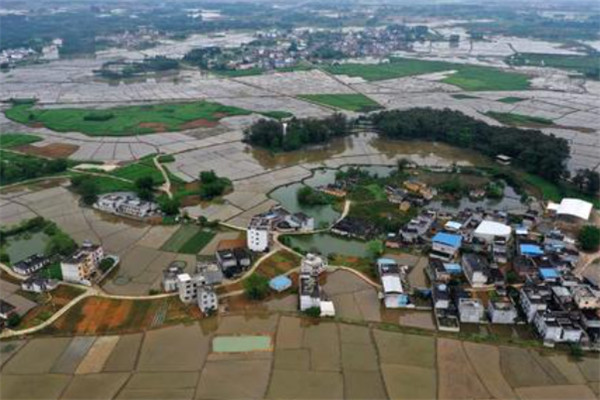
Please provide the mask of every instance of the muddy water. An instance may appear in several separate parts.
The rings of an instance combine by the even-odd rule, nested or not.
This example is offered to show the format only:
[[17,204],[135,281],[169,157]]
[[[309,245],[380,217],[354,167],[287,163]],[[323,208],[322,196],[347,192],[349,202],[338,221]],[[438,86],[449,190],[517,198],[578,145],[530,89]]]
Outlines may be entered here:
[[49,236],[42,232],[38,232],[31,234],[26,234],[13,237],[7,239],[6,252],[9,256],[12,263],[20,261],[32,255],[44,253],[45,247],[49,240]]
[[265,169],[279,168],[304,163],[322,163],[332,158],[367,155],[375,155],[380,154],[392,163],[394,159],[407,158],[420,165],[450,166],[453,162],[463,165],[485,165],[491,163],[488,158],[475,152],[450,146],[440,143],[416,141],[389,140],[372,133],[360,133],[348,137],[335,139],[326,145],[309,147],[304,149],[290,152],[274,154],[266,150],[248,147],[246,151]]
[[504,190],[504,197],[501,199],[484,199],[480,201],[473,201],[466,197],[455,203],[444,203],[440,201],[434,201],[430,203],[429,208],[451,212],[461,211],[468,208],[473,209],[480,207],[490,210],[509,211],[527,211],[527,206],[520,201],[520,195],[517,194],[512,187],[506,186]]
[[327,256],[333,253],[356,257],[368,257],[368,251],[366,243],[356,240],[349,240],[326,233],[321,234],[305,235],[297,235],[291,236],[291,247],[297,247],[305,251],[315,251]]
[[298,190],[304,186],[302,183],[295,183],[293,184],[281,187],[271,192],[269,196],[280,203],[285,209],[291,212],[302,212],[314,218],[316,227],[326,224],[328,225],[336,221],[341,214],[333,209],[332,205],[316,206],[303,206],[298,203],[296,194]]

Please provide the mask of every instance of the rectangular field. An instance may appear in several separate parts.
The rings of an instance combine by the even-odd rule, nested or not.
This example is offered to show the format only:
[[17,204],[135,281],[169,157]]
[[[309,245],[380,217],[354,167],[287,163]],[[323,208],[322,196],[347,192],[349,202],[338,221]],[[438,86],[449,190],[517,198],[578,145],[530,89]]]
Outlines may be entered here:
[[299,95],[298,97],[317,103],[346,110],[361,112],[371,111],[382,108],[377,102],[362,94],[357,93],[355,94],[317,94]]

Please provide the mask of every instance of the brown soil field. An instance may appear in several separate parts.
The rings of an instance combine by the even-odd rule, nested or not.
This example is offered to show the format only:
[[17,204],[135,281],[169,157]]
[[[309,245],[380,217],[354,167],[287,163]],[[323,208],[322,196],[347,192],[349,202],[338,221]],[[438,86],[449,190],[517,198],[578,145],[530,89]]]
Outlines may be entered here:
[[500,367],[500,354],[498,348],[492,345],[480,344],[469,342],[463,342],[463,347],[470,362],[482,382],[492,396],[498,399],[507,399],[516,397],[511,387],[502,374]]
[[185,196],[182,198],[180,200],[181,207],[190,207],[195,206],[201,203],[201,197],[198,195],[188,195],[190,196]]
[[163,132],[167,131],[167,125],[163,123],[149,122],[142,122],[137,125],[141,128],[146,128],[153,129],[155,133],[156,132]]
[[533,386],[542,386],[553,385],[554,381],[538,363],[528,350],[522,348],[502,346],[500,349],[500,362],[502,372],[509,384],[514,388]]
[[214,121],[210,121],[205,119],[198,119],[186,123],[181,125],[181,128],[185,130],[185,129],[204,128],[209,128],[214,127],[218,125],[218,122]]
[[28,154],[36,155],[44,157],[53,158],[65,158],[76,152],[79,148],[79,146],[70,144],[62,143],[53,143],[45,146],[39,147],[31,145],[23,145],[15,147],[14,150]]
[[523,388],[516,390],[520,398],[524,400],[544,400],[548,399],[557,400],[592,400],[597,398],[588,386],[582,385],[556,385],[554,386],[547,386]]
[[84,291],[70,286],[60,285],[57,289],[52,292],[51,296],[47,295],[40,295],[48,297],[47,298],[44,303],[32,309],[26,314],[23,317],[19,325],[19,328],[26,328],[37,325],[47,319],[53,314],[59,310],[73,299],[80,295]]
[[438,392],[438,399],[451,399],[474,398],[481,399],[490,397],[488,392],[480,381],[474,369],[468,359],[463,349],[461,341],[440,338],[437,342]]
[[293,253],[283,250],[276,253],[261,263],[257,270],[258,274],[271,278],[280,275],[293,269],[299,267],[301,258]]

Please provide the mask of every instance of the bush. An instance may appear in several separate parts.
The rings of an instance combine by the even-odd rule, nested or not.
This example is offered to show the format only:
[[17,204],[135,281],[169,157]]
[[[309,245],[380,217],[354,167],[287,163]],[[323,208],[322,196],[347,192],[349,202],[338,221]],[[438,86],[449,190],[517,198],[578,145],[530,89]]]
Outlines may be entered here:
[[8,265],[9,263],[10,265],[10,256],[6,253],[2,252],[1,254],[0,252],[0,262]]
[[98,111],[94,112],[91,112],[85,115],[83,118],[84,121],[95,121],[100,122],[109,120],[113,118],[114,114],[110,112]]
[[308,206],[325,205],[332,203],[331,197],[326,194],[319,191],[309,186],[304,186],[298,190],[296,194],[299,204]]
[[7,325],[9,328],[13,328],[17,327],[20,323],[21,322],[21,318],[18,314],[14,313],[7,319]]
[[165,198],[159,202],[159,206],[160,206],[162,212],[168,216],[173,216],[178,214],[179,212],[180,202],[179,200],[174,198],[174,199]]
[[570,346],[570,352],[571,356],[577,360],[581,360],[583,357],[583,351],[580,345],[575,343],[571,343]]
[[592,225],[585,225],[580,231],[578,237],[579,243],[582,250],[587,251],[596,251],[600,246],[600,228]]
[[264,276],[254,273],[243,282],[244,291],[247,297],[252,300],[261,300],[268,296],[269,290],[268,279]]
[[304,311],[304,314],[312,318],[319,318],[321,314],[321,310],[320,307],[310,307]]
[[105,257],[107,258],[102,259],[99,264],[99,268],[102,272],[106,272],[107,271],[114,265],[115,261],[114,259],[110,257]]

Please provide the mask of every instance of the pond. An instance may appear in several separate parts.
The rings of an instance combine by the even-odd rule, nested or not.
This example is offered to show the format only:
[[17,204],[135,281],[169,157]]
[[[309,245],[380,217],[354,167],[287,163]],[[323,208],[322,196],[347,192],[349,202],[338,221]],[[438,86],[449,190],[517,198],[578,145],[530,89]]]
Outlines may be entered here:
[[447,203],[440,201],[433,201],[429,204],[428,208],[450,212],[461,211],[468,208],[473,209],[480,207],[487,210],[510,211],[527,211],[527,205],[521,202],[521,196],[510,186],[506,185],[504,189],[504,195],[502,199],[492,199],[486,198],[479,201],[474,201],[467,197],[464,197],[459,201],[455,203]]
[[5,252],[9,255],[11,263],[13,264],[35,254],[43,253],[50,237],[43,232],[37,232],[35,233],[24,234],[8,238],[5,247]]
[[281,187],[271,192],[269,196],[280,203],[287,211],[294,213],[299,212],[303,212],[309,216],[314,218],[316,228],[324,224],[330,225],[336,221],[341,214],[335,210],[332,205],[314,206],[303,206],[298,203],[296,192],[305,185],[302,183],[295,183]]
[[321,233],[309,235],[290,235],[290,247],[294,248],[298,248],[304,251],[311,252],[315,251],[326,256],[333,254],[338,254],[355,257],[368,257],[368,252],[367,243],[361,241],[342,238],[328,233]]

